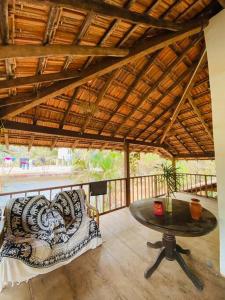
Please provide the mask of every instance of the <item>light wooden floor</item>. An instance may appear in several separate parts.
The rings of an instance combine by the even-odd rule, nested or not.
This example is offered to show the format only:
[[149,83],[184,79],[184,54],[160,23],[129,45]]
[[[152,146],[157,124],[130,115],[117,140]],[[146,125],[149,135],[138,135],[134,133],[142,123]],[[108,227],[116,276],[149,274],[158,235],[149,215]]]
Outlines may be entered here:
[[[24,283],[19,286],[5,289],[0,296],[0,300],[26,300],[30,299],[41,300],[69,300],[73,299],[80,300],[118,300],[122,299],[133,300],[158,300],[171,299],[175,300],[192,299],[210,299],[214,300],[225,299],[225,278],[221,278],[218,274],[219,263],[218,262],[219,253],[218,246],[218,228],[213,232],[206,236],[198,238],[178,238],[179,244],[192,250],[192,257],[184,257],[186,261],[192,267],[205,283],[204,291],[199,293],[185,275],[176,262],[163,261],[158,269],[153,275],[151,279],[146,280],[143,275],[145,269],[154,259],[158,255],[158,250],[150,249],[146,247],[146,241],[156,241],[161,239],[161,234],[144,227],[134,220],[130,213],[127,208],[106,215],[101,217],[101,229],[104,241],[102,246],[83,255],[68,265],[48,274],[39,276],[35,278],[28,283]],[[215,200],[207,199],[201,202],[216,215],[217,209],[217,205]],[[190,196],[185,196],[186,200]]]

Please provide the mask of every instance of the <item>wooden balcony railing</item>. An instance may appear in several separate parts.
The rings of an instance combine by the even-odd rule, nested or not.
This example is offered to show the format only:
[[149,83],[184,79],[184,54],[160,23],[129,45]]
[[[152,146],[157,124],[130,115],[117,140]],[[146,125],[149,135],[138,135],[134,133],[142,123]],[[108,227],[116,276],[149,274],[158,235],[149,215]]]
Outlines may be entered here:
[[[48,200],[52,201],[57,193],[64,190],[69,190],[81,188],[85,190],[87,197],[92,205],[96,206],[101,214],[107,213],[127,206],[126,187],[127,178],[119,178],[119,179],[107,180],[107,195],[91,197],[89,191],[90,182],[79,184],[70,185],[28,190],[24,190],[8,193],[0,193],[0,204],[5,204],[8,199],[18,197],[38,195],[45,195]],[[165,195],[166,191],[166,185],[161,181],[162,175],[158,174],[159,175],[153,175],[130,177],[130,197],[129,202],[133,202],[140,199],[147,199],[151,197],[157,197]],[[212,175],[186,174],[177,174],[181,179],[181,186],[178,190],[211,197],[215,196],[216,182],[216,176]]]

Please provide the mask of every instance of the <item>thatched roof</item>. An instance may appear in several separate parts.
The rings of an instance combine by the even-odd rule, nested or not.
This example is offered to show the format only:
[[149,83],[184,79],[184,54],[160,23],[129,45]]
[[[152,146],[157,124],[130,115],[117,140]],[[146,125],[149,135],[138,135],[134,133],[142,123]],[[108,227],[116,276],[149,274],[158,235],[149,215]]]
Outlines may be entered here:
[[51,0],[47,1],[25,0],[1,0],[1,34],[2,46],[0,46],[0,111],[1,143],[34,146],[122,149],[125,140],[131,144],[131,151],[153,151],[178,157],[214,157],[214,150],[212,132],[212,117],[208,70],[203,29],[208,24],[208,19],[220,9],[219,3],[208,0],[108,0],[104,1],[96,0]]

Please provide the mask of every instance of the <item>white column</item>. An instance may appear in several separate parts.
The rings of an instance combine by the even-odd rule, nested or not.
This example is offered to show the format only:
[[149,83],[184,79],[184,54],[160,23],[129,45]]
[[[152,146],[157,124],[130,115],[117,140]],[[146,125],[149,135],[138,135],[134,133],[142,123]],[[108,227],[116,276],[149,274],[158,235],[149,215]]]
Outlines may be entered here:
[[220,244],[220,273],[225,276],[225,10],[223,10],[210,20],[210,24],[205,30],[205,34],[207,53],[208,57],[209,71],[210,85],[212,101],[213,130],[214,136],[217,181],[218,199],[218,209],[219,215],[218,220],[219,224]]

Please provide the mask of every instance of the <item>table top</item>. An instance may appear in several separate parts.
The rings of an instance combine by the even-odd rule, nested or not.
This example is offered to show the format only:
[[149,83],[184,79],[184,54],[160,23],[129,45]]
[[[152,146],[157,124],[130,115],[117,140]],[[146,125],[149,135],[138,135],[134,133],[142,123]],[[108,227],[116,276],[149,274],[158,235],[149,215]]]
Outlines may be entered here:
[[216,227],[217,223],[216,217],[209,211],[203,207],[201,218],[197,221],[192,219],[190,211],[190,202],[174,199],[172,201],[172,213],[166,213],[162,216],[155,216],[153,212],[153,205],[154,201],[165,201],[165,198],[152,198],[148,200],[142,200],[136,201],[130,205],[130,209],[131,213],[136,220],[142,224],[152,229],[163,233],[172,234],[178,236],[188,236],[192,237],[204,235],[210,232]]

